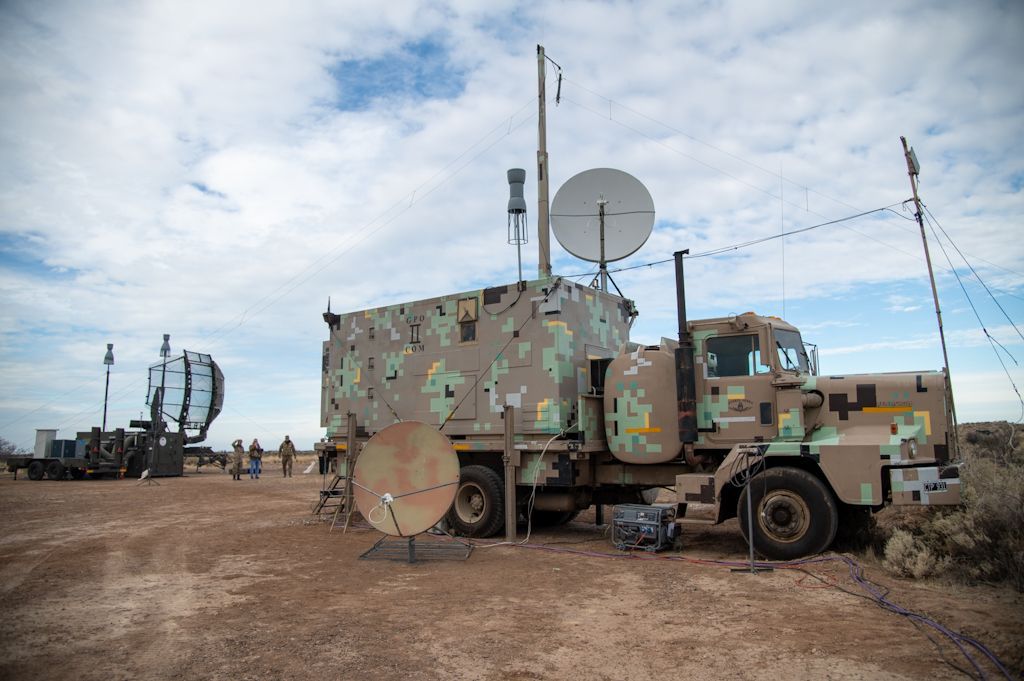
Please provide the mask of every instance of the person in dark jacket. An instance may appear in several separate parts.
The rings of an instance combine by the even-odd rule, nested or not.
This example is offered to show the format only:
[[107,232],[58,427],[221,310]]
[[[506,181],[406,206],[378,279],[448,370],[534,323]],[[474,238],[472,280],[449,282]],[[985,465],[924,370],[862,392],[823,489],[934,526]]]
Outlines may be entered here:
[[249,471],[250,479],[258,479],[261,471],[261,462],[263,450],[255,437],[248,449],[249,463]]

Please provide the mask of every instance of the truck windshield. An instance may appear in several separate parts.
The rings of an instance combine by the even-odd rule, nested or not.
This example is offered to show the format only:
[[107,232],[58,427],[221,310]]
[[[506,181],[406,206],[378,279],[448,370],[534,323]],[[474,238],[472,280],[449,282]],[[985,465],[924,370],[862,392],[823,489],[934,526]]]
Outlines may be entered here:
[[799,332],[785,329],[773,328],[775,343],[778,354],[780,368],[784,370],[797,371],[810,374],[809,361],[800,336]]

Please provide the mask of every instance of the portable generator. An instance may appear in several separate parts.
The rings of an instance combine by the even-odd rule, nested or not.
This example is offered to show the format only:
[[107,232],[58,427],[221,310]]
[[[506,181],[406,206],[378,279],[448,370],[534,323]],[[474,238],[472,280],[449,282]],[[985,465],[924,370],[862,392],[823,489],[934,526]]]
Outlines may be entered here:
[[669,548],[676,535],[675,514],[675,506],[670,504],[655,505],[623,504],[613,506],[612,539],[613,545],[620,550],[632,550],[659,551]]

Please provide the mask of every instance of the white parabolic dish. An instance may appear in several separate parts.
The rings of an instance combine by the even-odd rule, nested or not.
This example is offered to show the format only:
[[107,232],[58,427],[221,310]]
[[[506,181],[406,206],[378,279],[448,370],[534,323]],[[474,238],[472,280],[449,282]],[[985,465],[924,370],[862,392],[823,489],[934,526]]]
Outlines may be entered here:
[[653,200],[645,186],[633,176],[620,170],[608,168],[595,168],[576,174],[561,186],[553,200],[550,213],[550,221],[557,240],[568,252],[583,260],[601,262],[600,211],[601,201],[605,202],[604,261],[609,262],[624,258],[634,253],[644,244],[651,234],[655,217]]

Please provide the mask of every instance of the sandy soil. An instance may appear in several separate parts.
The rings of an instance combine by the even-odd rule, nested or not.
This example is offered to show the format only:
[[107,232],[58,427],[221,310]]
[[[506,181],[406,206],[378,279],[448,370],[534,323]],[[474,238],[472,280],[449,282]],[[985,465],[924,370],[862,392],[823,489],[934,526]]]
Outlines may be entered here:
[[[968,663],[950,643],[867,600],[839,562],[753,575],[701,563],[621,557],[589,513],[565,527],[533,533],[532,543],[546,548],[478,547],[467,560],[407,562],[358,559],[381,535],[362,526],[343,533],[309,515],[321,481],[316,474],[283,479],[272,463],[259,481],[237,481],[214,469],[149,486],[130,481],[31,481],[0,475],[0,678],[7,679],[599,679],[929,679],[962,678]],[[913,582],[886,577],[873,558],[861,558],[869,578],[891,590],[889,598],[987,644],[1017,676],[1024,667],[1024,597],[1008,589]],[[746,548],[731,525],[688,530],[682,557],[743,561]],[[550,549],[598,552],[614,558],[555,552]],[[990,679],[1001,676],[986,664]]]

